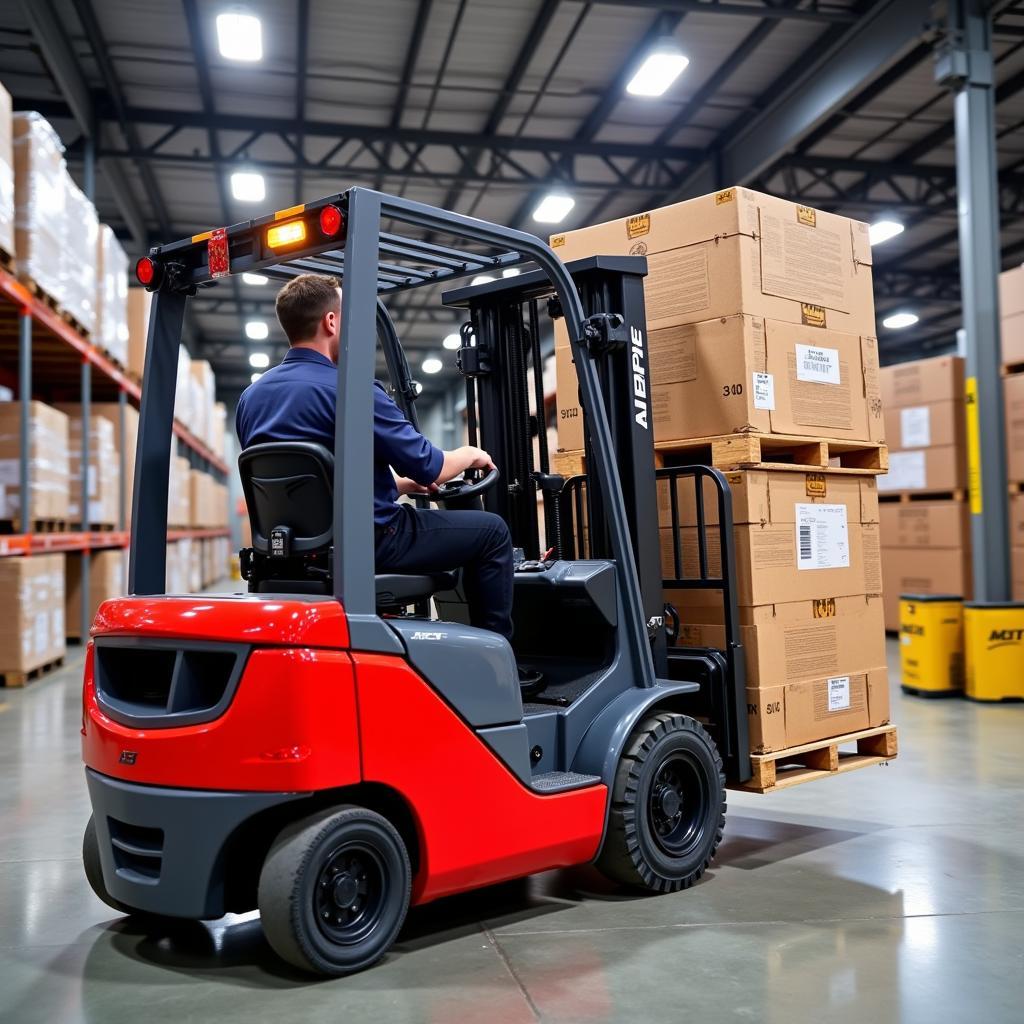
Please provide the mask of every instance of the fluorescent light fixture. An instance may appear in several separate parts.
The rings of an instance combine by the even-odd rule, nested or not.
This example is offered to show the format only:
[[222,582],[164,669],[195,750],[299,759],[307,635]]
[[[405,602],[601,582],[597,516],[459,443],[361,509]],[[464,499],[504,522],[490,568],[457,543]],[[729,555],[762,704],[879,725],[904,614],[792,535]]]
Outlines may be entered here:
[[898,312],[886,317],[882,322],[883,326],[890,329],[901,329],[909,327],[917,323],[920,319],[916,314],[908,312]]
[[561,193],[549,193],[540,203],[533,212],[533,220],[543,223],[559,223],[565,218],[575,205],[575,201],[571,196]]
[[502,271],[502,278],[509,278],[519,276],[521,272],[520,268],[510,268]]
[[262,321],[250,321],[245,324],[245,332],[247,337],[251,340],[260,341],[264,340],[268,337],[269,329],[266,323]]
[[462,339],[460,333],[453,333],[448,335],[443,339],[442,344],[444,349],[453,351],[461,348],[462,344]]
[[255,372],[251,374],[250,380],[252,384],[257,381],[264,375],[260,372]]
[[871,246],[879,245],[899,235],[905,230],[904,226],[901,222],[889,219],[883,219],[871,224],[869,228],[869,240]]
[[627,85],[627,92],[632,95],[646,97],[658,97],[664,94],[690,62],[671,42],[658,47],[649,54]]
[[269,278],[263,275],[256,273],[246,272],[242,274],[243,282],[250,285],[259,286],[267,285]]
[[232,195],[236,200],[250,202],[259,202],[265,198],[266,193],[264,176],[260,173],[252,171],[236,171],[231,174],[231,181]]
[[473,278],[471,282],[471,286],[475,286],[487,283],[496,280],[494,276],[484,274],[486,275],[479,275]]
[[230,60],[253,62],[261,60],[263,55],[261,23],[259,18],[241,9],[234,9],[218,15],[215,20],[219,51],[222,56]]
[[443,363],[438,357],[429,357],[423,361],[421,368],[424,373],[429,374],[435,374],[439,372],[443,369]]
[[255,352],[249,355],[250,366],[256,369],[266,369],[269,365],[270,360],[268,353],[259,352]]

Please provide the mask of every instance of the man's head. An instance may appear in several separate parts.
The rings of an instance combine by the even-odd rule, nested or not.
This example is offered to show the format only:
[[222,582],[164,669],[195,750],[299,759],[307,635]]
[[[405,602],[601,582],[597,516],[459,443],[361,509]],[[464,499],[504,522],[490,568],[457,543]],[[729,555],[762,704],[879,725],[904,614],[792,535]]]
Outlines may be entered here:
[[325,275],[303,274],[289,281],[279,292],[276,299],[276,314],[291,346],[302,345],[317,349],[337,362],[341,324],[341,290],[336,279]]

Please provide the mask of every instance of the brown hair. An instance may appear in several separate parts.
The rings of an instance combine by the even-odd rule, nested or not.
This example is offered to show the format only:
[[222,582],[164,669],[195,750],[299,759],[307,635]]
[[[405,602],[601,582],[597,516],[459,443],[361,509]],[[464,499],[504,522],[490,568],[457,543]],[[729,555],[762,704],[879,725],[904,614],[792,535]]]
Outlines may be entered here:
[[311,340],[316,333],[319,322],[327,313],[340,307],[338,292],[339,282],[334,278],[326,275],[302,274],[289,281],[278,293],[275,305],[277,317],[291,345]]

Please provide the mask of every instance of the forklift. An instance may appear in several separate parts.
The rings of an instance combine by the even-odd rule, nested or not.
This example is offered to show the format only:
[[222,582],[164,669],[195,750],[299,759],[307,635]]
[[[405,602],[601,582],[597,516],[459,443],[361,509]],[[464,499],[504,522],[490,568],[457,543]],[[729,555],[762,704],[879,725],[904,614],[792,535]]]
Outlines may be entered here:
[[[641,257],[599,257],[566,266],[534,235],[366,189],[352,190],[152,249],[135,267],[138,280],[153,293],[138,439],[128,596],[102,604],[87,649],[83,694],[83,755],[92,810],[83,841],[84,870],[96,895],[115,910],[141,917],[207,920],[258,909],[269,944],[289,965],[334,977],[370,967],[392,947],[410,906],[549,869],[592,863],[609,879],[642,892],[669,893],[692,886],[709,866],[724,833],[727,782],[750,778],[743,651],[738,639],[729,487],[720,472],[698,465],[654,470]],[[302,273],[334,274],[344,286],[334,450],[303,442],[260,444],[240,452],[239,469],[252,527],[252,547],[240,553],[248,594],[166,595],[165,550],[176,365],[188,298],[250,270],[283,282]],[[457,364],[465,378],[467,431],[494,459],[497,470],[448,483],[432,499],[449,508],[483,507],[505,518],[515,547],[514,640],[469,625],[458,574],[375,574],[372,505],[372,391],[378,346],[396,399],[415,426],[416,385],[385,305],[388,296],[515,268],[521,274],[444,292],[443,303],[466,312]],[[572,348],[585,424],[587,472],[567,479],[553,472],[544,427],[541,339],[550,319],[562,322]],[[663,587],[720,594],[727,640],[722,650],[678,646],[679,616],[663,603]],[[671,514],[675,547],[665,574],[658,546],[659,487]],[[695,540],[696,558],[679,546],[682,535]],[[524,690],[519,666],[534,668]]]

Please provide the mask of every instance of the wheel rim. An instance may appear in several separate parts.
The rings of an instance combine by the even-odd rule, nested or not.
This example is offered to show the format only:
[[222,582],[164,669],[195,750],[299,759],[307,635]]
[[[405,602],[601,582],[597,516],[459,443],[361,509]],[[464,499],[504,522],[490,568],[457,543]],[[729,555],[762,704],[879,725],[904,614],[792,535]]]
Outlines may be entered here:
[[697,761],[686,754],[672,754],[663,761],[653,780],[648,799],[648,815],[652,835],[659,848],[667,855],[676,858],[685,856],[701,843],[706,827],[707,809],[710,797],[705,775]]
[[341,945],[351,945],[365,940],[379,922],[388,892],[387,874],[382,859],[375,850],[362,843],[349,842],[332,850],[318,873],[313,894],[313,911],[319,930],[330,942]]

